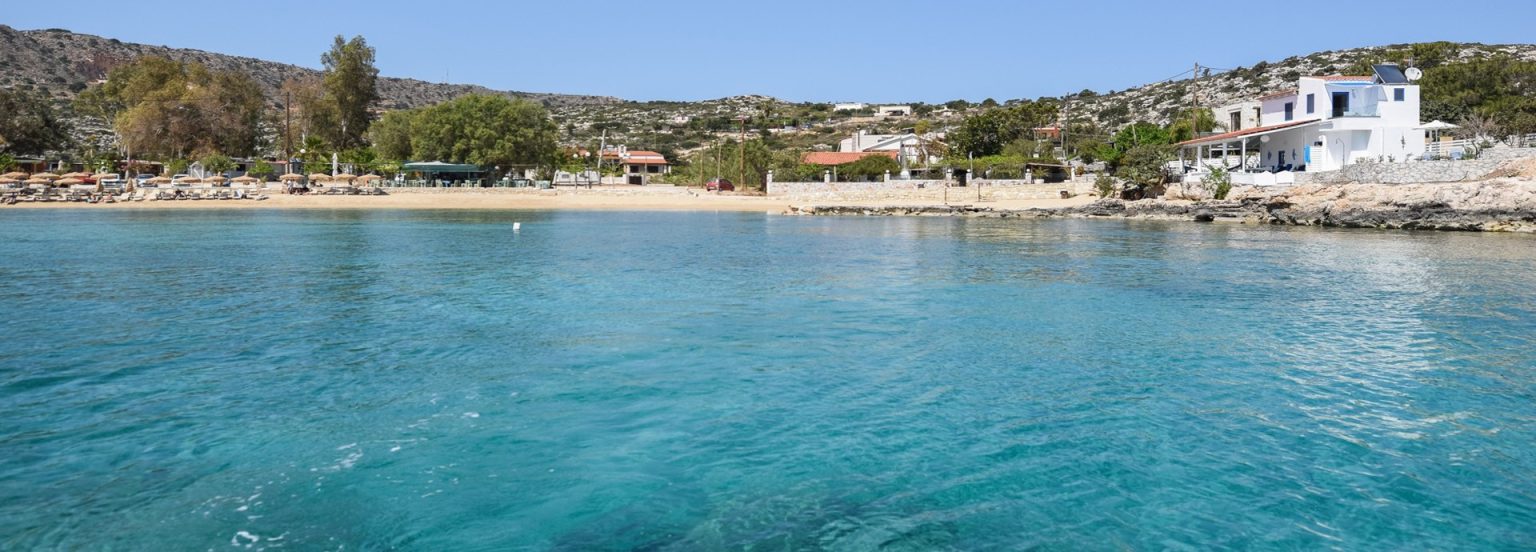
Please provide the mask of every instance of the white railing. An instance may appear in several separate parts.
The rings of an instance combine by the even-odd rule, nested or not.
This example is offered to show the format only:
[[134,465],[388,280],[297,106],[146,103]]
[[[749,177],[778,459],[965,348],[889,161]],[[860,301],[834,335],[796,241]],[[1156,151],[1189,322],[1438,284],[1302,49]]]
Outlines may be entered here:
[[1431,142],[1426,148],[1426,153],[1437,156],[1445,156],[1450,155],[1455,152],[1465,152],[1470,149],[1475,148],[1478,142],[1474,139],[1460,139],[1458,140]]
[[1250,173],[1239,172],[1230,174],[1232,185],[1263,186],[1286,186],[1295,184],[1295,173],[1290,171],[1283,171],[1275,173],[1264,172]]

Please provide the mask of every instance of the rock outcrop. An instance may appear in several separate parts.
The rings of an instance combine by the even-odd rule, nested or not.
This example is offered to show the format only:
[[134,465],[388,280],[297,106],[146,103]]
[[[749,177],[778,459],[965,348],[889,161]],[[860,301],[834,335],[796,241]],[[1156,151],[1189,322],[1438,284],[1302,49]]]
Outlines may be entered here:
[[1133,201],[1105,199],[1089,204],[1063,208],[1011,210],[969,206],[894,206],[882,207],[819,205],[790,207],[790,214],[819,215],[1029,217],[1121,218],[1153,220],[1224,221],[1264,224],[1364,228],[1536,232],[1536,182],[1528,178],[1509,177],[1475,182],[1440,184],[1379,184],[1305,185],[1279,189],[1237,188],[1226,200],[1176,201],[1156,199]]

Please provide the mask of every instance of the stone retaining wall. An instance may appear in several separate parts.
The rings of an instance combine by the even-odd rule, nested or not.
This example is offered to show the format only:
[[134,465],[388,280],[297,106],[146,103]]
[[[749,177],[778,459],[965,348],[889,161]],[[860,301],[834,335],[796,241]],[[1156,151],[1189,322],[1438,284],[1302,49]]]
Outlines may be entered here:
[[1085,178],[1078,181],[1049,184],[1031,183],[1021,180],[973,180],[968,187],[946,187],[946,180],[893,180],[886,182],[770,182],[768,196],[799,201],[925,201],[942,202],[947,198],[951,201],[976,200],[979,184],[981,201],[1060,198],[1062,190],[1071,195],[1090,193],[1093,184]]
[[546,196],[571,195],[624,197],[641,196],[670,196],[689,195],[693,193],[704,193],[702,189],[670,186],[641,186],[621,185],[617,186],[575,187],[558,187],[551,189],[527,188],[443,188],[421,187],[383,187],[386,193],[394,195],[417,194],[499,195]]
[[1536,157],[1536,148],[1491,148],[1482,152],[1478,159],[1468,160],[1421,161],[1404,163],[1366,163],[1349,165],[1338,171],[1295,173],[1296,184],[1338,184],[1359,183],[1404,184],[1465,182],[1482,179],[1506,161],[1528,157]]

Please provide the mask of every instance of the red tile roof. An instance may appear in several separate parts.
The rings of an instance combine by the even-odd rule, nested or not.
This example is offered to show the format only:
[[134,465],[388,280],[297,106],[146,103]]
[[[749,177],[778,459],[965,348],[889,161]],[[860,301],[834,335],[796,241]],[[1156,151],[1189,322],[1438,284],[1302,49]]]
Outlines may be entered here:
[[1226,141],[1251,135],[1294,127],[1319,122],[1318,118],[1309,120],[1288,122],[1275,125],[1257,127],[1208,136],[1201,137],[1176,144],[1176,146],[1181,146],[1201,143]]
[[806,164],[829,166],[846,164],[870,156],[884,156],[895,159],[899,156],[897,151],[872,151],[870,152],[808,152],[803,155],[802,162]]
[[642,150],[630,150],[628,153],[628,158],[624,160],[624,164],[630,164],[647,165],[654,164],[665,165],[669,164],[663,155],[657,152]]

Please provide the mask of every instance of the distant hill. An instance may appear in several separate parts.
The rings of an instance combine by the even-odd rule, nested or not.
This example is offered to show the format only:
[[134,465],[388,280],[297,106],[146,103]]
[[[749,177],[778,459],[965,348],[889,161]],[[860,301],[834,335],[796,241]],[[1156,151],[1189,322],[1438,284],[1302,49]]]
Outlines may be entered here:
[[[742,96],[700,101],[628,101],[611,97],[493,90],[477,85],[431,83],[412,79],[381,77],[379,84],[384,110],[428,106],[470,93],[494,93],[541,102],[550,109],[565,143],[595,144],[599,139],[679,155],[739,134],[738,116],[751,117],[750,133],[770,136],[786,147],[828,149],[850,133],[860,130],[876,133],[897,132],[910,127],[919,119],[929,119],[940,132],[984,109],[974,105],[952,109],[912,102],[916,114],[906,117],[878,118],[831,111],[831,104],[789,102],[762,96]],[[277,106],[276,93],[284,80],[319,75],[317,70],[288,64],[201,51],[130,43],[58,29],[21,31],[0,24],[0,86],[41,90],[66,101],[113,69],[143,54],[201,63],[214,69],[240,71],[253,77]],[[1315,53],[1231,69],[1218,69],[1198,80],[1201,107],[1214,107],[1293,87],[1298,76],[1340,73],[1417,48],[1434,52],[1438,64],[1451,64],[1502,53],[1536,61],[1536,44],[1502,45],[1432,43],[1371,47]],[[1190,104],[1190,82],[1188,76],[1104,94],[1086,91],[1067,96],[1067,115],[1074,121],[1092,122],[1111,132],[1138,119],[1164,125]],[[77,116],[74,120],[76,137],[112,141],[106,122]]]
[[[19,30],[0,24],[0,87],[31,88],[45,91],[57,98],[70,98],[93,82],[104,78],[111,69],[145,55],[154,55],[181,61],[195,61],[213,69],[238,71],[253,77],[273,99],[284,80],[319,75],[315,69],[257,59],[201,51],[131,43],[59,29],[39,30]],[[611,97],[492,90],[482,86],[432,83],[413,79],[380,77],[379,86],[383,109],[399,109],[427,106],[470,93],[493,93],[539,101],[551,108],[612,104],[621,101]]]
[[[1202,76],[1197,85],[1201,107],[1217,107],[1295,87],[1298,77],[1310,75],[1344,74],[1362,63],[1377,63],[1391,58],[1395,52],[1411,49],[1411,43],[1313,53],[1272,62],[1260,62],[1251,66],[1213,71],[1209,77]],[[1187,75],[1178,79],[1145,85],[1109,94],[1069,96],[1069,116],[1076,120],[1085,119],[1111,129],[1141,120],[1165,125],[1181,111],[1191,106],[1190,81]],[[1527,60],[1536,60],[1536,44],[1499,45],[1434,43],[1439,64],[1448,65],[1503,53]]]

